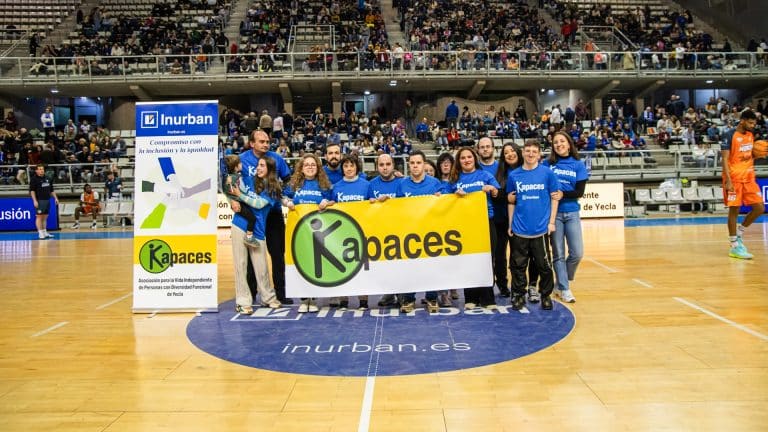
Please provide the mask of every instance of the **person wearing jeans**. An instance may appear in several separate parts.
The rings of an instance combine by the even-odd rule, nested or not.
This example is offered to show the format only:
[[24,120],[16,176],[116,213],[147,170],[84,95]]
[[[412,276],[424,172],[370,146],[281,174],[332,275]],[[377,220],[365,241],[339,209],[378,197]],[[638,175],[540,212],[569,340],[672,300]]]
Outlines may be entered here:
[[[562,196],[559,203],[555,223],[555,231],[550,236],[553,254],[553,263],[556,279],[556,292],[563,302],[574,303],[575,298],[571,291],[569,282],[574,280],[575,274],[584,253],[583,238],[579,213],[580,207],[578,200],[584,194],[585,186],[589,176],[584,163],[579,158],[578,151],[572,138],[565,133],[557,132],[553,138],[553,150],[549,158],[543,163],[554,172],[558,179]],[[566,242],[568,254],[566,259]]]

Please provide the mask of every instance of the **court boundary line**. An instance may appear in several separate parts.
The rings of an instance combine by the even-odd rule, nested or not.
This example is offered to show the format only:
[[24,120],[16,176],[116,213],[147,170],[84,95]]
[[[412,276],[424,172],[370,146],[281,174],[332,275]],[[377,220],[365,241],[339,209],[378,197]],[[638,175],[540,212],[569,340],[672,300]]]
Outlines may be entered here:
[[768,341],[768,335],[759,332],[751,329],[743,325],[719,315],[695,304],[684,299],[679,297],[672,297],[677,301],[681,303],[729,325],[740,330],[765,341]]
[[[369,359],[369,363],[360,415],[359,419],[358,432],[364,432],[369,431],[376,377],[378,372],[380,353],[375,349],[376,345],[377,335],[380,343],[383,339],[383,325],[384,321],[381,317],[377,317],[377,321],[374,332],[371,355]],[[373,375],[371,375],[371,367],[374,366]]]
[[56,324],[48,328],[38,332],[32,335],[31,337],[34,338],[44,335],[64,326],[68,324],[70,322],[66,321],[64,321]]
[[604,264],[594,259],[589,257],[585,257],[584,260],[591,262],[606,270],[609,273],[617,273],[621,271],[616,269],[615,269]]
[[130,292],[116,299],[109,302],[96,307],[96,310],[101,310],[112,305],[117,303],[129,297],[134,293]]
[[649,288],[654,288],[652,285],[640,279],[634,278],[632,281],[644,287]]

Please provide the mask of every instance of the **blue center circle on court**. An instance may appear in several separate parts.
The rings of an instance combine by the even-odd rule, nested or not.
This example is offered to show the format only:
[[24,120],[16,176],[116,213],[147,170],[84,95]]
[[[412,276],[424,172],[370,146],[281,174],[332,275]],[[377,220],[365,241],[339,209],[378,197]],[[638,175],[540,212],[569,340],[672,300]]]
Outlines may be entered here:
[[568,335],[575,325],[574,315],[568,308],[555,301],[553,311],[543,311],[538,305],[528,304],[528,313],[520,313],[505,305],[495,310],[479,309],[466,311],[458,307],[443,307],[438,314],[429,314],[422,308],[405,315],[397,309],[377,308],[363,311],[322,308],[319,313],[298,314],[296,305],[277,309],[259,308],[250,316],[233,313],[234,300],[220,304],[220,313],[203,314],[191,320],[187,328],[187,334],[192,343],[209,354],[234,363],[273,371],[322,376],[392,376],[443,372],[483,366],[511,360],[531,354],[553,345]]

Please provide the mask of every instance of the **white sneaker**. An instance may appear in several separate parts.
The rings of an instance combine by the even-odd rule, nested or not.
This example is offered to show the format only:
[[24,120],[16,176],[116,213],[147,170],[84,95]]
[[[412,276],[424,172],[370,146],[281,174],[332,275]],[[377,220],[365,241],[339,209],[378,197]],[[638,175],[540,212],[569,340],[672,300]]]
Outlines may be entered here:
[[45,238],[52,239],[50,238],[54,238],[54,235],[46,231],[45,234]]
[[79,222],[75,222],[72,227],[72,229],[79,229],[80,227],[80,226]]
[[315,300],[310,300],[309,303],[308,308],[308,312],[312,313],[316,313],[319,312],[319,309],[317,305]]
[[298,312],[299,313],[307,313],[309,310],[309,305],[308,301],[301,301],[303,302],[299,305]]
[[567,303],[575,303],[576,299],[575,298],[570,290],[558,290],[559,298],[560,296],[561,300]]
[[91,229],[95,229],[93,230],[97,229],[97,224],[94,220],[94,222],[92,222],[91,227]]
[[471,310],[476,308],[476,304],[470,302],[465,304],[465,310]]
[[528,289],[528,300],[532,303],[538,303],[540,300],[540,295],[536,287],[534,286],[529,286]]

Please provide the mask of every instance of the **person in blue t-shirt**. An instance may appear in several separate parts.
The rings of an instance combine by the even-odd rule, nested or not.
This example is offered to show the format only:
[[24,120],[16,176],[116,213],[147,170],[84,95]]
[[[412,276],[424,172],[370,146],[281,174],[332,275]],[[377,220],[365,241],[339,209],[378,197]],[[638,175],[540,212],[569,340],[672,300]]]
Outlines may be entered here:
[[541,150],[539,143],[533,139],[525,142],[523,153],[523,165],[509,174],[506,184],[508,189],[509,210],[510,262],[510,271],[513,279],[512,288],[513,296],[511,302],[513,309],[520,310],[525,306],[526,284],[525,272],[529,262],[529,256],[533,260],[538,270],[540,279],[539,287],[542,309],[551,310],[553,305],[550,296],[554,286],[552,270],[548,257],[549,253],[548,235],[555,231],[555,218],[557,213],[559,194],[559,183],[554,173],[547,167],[540,164]]
[[[569,281],[574,281],[575,273],[584,253],[583,239],[579,213],[581,207],[577,200],[584,195],[585,187],[589,177],[585,164],[580,160],[577,148],[570,136],[557,131],[553,140],[553,151],[544,165],[549,166],[558,179],[561,192],[561,198],[558,204],[555,232],[551,236],[554,267],[557,283],[557,293],[562,300],[569,303],[575,302],[575,298],[570,290]],[[568,255],[566,259],[566,244],[567,242]]]
[[332,184],[335,184],[343,178],[342,170],[340,165],[342,153],[341,150],[341,146],[337,144],[328,144],[325,149],[325,156],[326,164],[323,168]]
[[[291,304],[292,300],[285,298],[285,222],[283,217],[281,203],[277,202],[267,215],[266,228],[266,243],[271,259],[272,281],[279,301],[284,304]],[[292,174],[290,168],[282,157],[278,154],[269,150],[270,140],[266,133],[260,130],[253,130],[249,137],[249,143],[250,149],[240,154],[240,160],[242,164],[242,181],[244,185],[249,186],[253,184],[258,162],[262,157],[269,157],[275,161],[277,178],[286,183]],[[251,267],[249,265],[248,282],[252,295],[256,295],[255,282]],[[234,202],[230,205],[234,212],[239,211],[239,203]],[[233,222],[239,217],[235,215]]]
[[[440,196],[441,182],[435,178],[427,175],[425,170],[426,162],[426,156],[422,151],[416,150],[410,156],[408,162],[410,176],[405,178],[398,184],[396,194],[397,198],[433,195]],[[413,311],[415,307],[415,293],[405,293],[401,295],[401,312],[408,313]],[[427,310],[436,311],[438,307],[437,297],[439,296],[437,291],[428,291],[425,295],[427,303]]]
[[[402,181],[402,177],[398,177],[392,156],[384,153],[379,155],[376,160],[376,164],[378,176],[370,180],[371,202],[377,201],[382,202],[390,198],[394,198],[396,194],[397,185]],[[392,294],[385,294],[379,300],[378,305],[382,307],[389,307],[398,305],[397,295]]]
[[376,159],[376,165],[378,176],[369,181],[371,197],[371,201],[384,201],[389,198],[395,198],[397,186],[403,177],[398,177],[395,169],[394,160],[391,155],[385,153],[379,155]]
[[[372,197],[369,182],[360,175],[362,169],[362,165],[360,161],[356,156],[350,155],[344,155],[341,159],[341,169],[343,173],[343,178],[332,186],[332,202],[341,202],[367,201]],[[344,309],[348,308],[348,297],[334,298],[330,299],[330,306]],[[359,304],[358,310],[368,310],[368,295],[358,296]]]
[[[486,194],[486,203],[490,235],[491,253],[493,258],[495,251],[496,235],[493,220],[494,214],[493,210],[492,199],[498,196],[500,186],[493,176],[481,168],[478,156],[474,149],[470,147],[461,147],[456,154],[456,160],[451,173],[451,183],[456,194],[461,196],[474,192],[481,191]],[[477,306],[484,307],[491,307],[495,306],[493,286],[485,287],[468,288],[464,290],[466,309],[473,309]]]
[[[247,267],[249,259],[252,264],[258,292],[261,298],[261,304],[273,308],[277,308],[281,306],[269,276],[269,270],[267,266],[267,258],[266,235],[268,219],[268,215],[273,207],[279,203],[281,194],[281,187],[276,175],[277,169],[275,161],[269,157],[261,157],[257,163],[255,177],[246,182],[240,182],[243,187],[239,194],[266,201],[265,205],[260,208],[251,208],[256,220],[253,232],[254,244],[249,246],[245,244],[245,231],[247,223],[246,219],[236,213],[233,218],[231,232],[232,238],[233,260],[235,273],[236,311],[243,314],[249,314],[253,313],[252,305],[254,296],[249,288]],[[234,208],[238,201],[231,201],[230,205]]]
[[[505,195],[501,192],[493,201],[493,224],[495,225],[496,239],[493,264],[495,285],[499,290],[500,297],[509,297],[510,293],[507,287],[507,268],[506,253],[508,246],[506,207],[507,204]],[[486,171],[499,181],[497,175],[499,170],[500,162],[495,159],[495,152],[493,142],[489,137],[482,137],[477,144],[477,151],[481,168]]]
[[454,158],[450,152],[444,152],[439,155],[437,161],[437,171],[436,178],[441,181],[441,192],[445,194],[453,192],[453,187],[450,180],[451,173],[455,162]]
[[[294,173],[284,191],[286,198],[285,206],[291,211],[295,210],[295,206],[304,204],[315,205],[322,211],[328,206],[333,204],[331,192],[332,186],[325,171],[321,168],[323,162],[314,154],[307,152],[296,164]],[[298,310],[299,314],[309,312],[314,313],[319,311],[315,298],[302,298]]]

